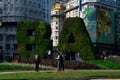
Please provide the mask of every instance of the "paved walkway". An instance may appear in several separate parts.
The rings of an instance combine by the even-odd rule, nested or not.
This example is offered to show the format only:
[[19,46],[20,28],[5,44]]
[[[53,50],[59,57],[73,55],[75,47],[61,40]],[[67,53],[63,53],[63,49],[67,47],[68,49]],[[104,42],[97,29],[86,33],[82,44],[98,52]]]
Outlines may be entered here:
[[34,71],[17,71],[11,72],[7,71],[9,72],[0,72],[0,74],[5,74],[16,73],[25,73],[36,72]]
[[[96,71],[94,72],[99,71],[101,72],[104,71],[102,72],[107,71],[112,72],[113,71],[120,72],[120,70],[77,70],[65,69],[64,73],[65,72],[78,71]],[[24,73],[37,72],[33,70],[29,71],[31,70],[27,71],[5,71],[7,72],[3,71],[5,72],[0,72],[0,74],[4,74],[17,73]],[[39,70],[39,72],[58,72],[57,69],[53,69],[55,70]]]
[[[26,73],[35,72],[37,71],[16,71],[12,72],[11,70],[11,72],[9,71],[7,72],[0,72],[0,74],[6,74],[19,73]],[[43,71],[38,71],[41,72],[58,72],[54,70],[41,70]]]

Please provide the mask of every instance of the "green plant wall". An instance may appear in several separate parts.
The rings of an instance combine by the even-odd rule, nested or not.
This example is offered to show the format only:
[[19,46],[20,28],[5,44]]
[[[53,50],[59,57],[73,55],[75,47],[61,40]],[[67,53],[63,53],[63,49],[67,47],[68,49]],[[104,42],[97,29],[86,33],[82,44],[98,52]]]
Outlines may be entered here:
[[[49,24],[43,21],[24,21],[22,22],[18,22],[17,25],[17,37],[18,45],[18,49],[20,53],[21,57],[26,58],[28,58],[32,56],[36,53],[39,53],[43,59],[45,56],[46,50],[51,49],[52,49],[52,41],[50,39],[51,32],[51,28]],[[32,50],[27,49],[27,46],[28,44],[31,45],[35,44],[35,48],[36,49]],[[34,35],[28,35],[29,31],[28,33],[28,30],[32,30],[34,31]]]
[[61,34],[60,34],[58,47],[60,51],[66,50],[70,50],[69,49],[73,51],[74,52],[78,52],[80,53],[80,57],[83,59],[94,59],[94,54],[95,50],[93,46],[90,38],[85,26],[84,22],[82,18],[74,17],[72,18],[67,18],[65,21]]

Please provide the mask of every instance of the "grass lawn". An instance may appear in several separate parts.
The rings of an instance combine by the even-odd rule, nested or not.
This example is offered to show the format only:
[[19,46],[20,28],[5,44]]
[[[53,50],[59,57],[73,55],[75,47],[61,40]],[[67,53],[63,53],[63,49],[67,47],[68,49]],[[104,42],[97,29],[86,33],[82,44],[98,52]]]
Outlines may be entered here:
[[38,72],[32,71],[28,72],[30,71],[26,72],[22,71],[24,72],[20,72],[5,74],[0,74],[0,79],[49,79],[50,78],[54,79],[67,78],[77,78],[92,77],[119,77],[120,79],[120,70],[66,70],[63,72],[64,71],[59,72],[54,70],[50,70],[44,71],[45,70]]

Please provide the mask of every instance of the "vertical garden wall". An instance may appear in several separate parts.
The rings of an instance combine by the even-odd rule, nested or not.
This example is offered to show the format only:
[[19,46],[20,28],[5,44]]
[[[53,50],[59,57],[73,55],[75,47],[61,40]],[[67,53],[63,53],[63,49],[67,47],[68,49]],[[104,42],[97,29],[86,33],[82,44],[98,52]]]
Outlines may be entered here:
[[51,49],[52,49],[52,41],[50,39],[51,32],[51,28],[49,24],[43,21],[25,21],[23,22],[18,22],[17,25],[17,37],[18,45],[18,49],[22,58],[28,58],[32,56],[36,53],[39,53],[42,58],[46,57],[45,56],[46,50]]
[[58,48],[60,48],[58,49],[62,51],[65,50],[69,50],[69,49],[73,51],[74,52],[78,52],[80,53],[80,57],[83,59],[94,59],[94,54],[95,50],[93,46],[90,38],[85,26],[84,22],[82,18],[74,17],[72,18],[67,18],[65,21],[62,31],[60,35]]

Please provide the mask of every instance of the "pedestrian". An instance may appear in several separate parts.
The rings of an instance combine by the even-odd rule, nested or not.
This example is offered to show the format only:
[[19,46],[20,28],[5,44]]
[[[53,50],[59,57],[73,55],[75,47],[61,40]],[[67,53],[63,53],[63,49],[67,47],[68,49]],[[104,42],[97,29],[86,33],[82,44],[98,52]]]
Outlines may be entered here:
[[61,70],[65,71],[64,70],[64,62],[63,55],[60,55],[60,62]]
[[57,59],[57,65],[58,71],[59,71],[63,70],[64,72],[64,66],[63,57],[59,52],[58,55],[56,59]]
[[103,59],[106,60],[107,58],[106,56],[107,50],[104,50],[102,51]]
[[48,50],[48,60],[52,59],[51,58],[51,50]]
[[39,65],[41,61],[41,59],[39,54],[35,54],[34,56],[35,64],[35,71],[39,71]]

